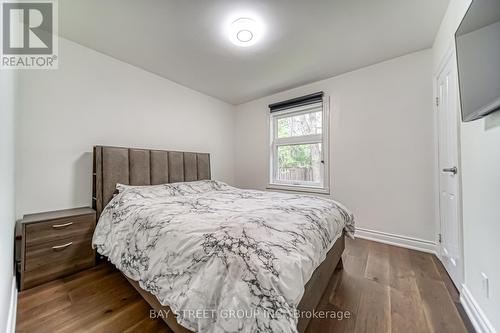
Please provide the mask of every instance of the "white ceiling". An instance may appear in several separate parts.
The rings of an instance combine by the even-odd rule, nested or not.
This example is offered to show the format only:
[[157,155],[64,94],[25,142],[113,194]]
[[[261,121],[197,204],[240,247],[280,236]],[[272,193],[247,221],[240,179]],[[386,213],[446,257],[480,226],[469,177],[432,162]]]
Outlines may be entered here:
[[[311,0],[307,1],[291,0],[168,0],[74,0],[59,2],[59,29],[61,36],[191,88],[233,104],[238,104],[297,86],[333,76],[405,54],[431,47],[449,0]],[[265,36],[255,46],[243,48],[231,44],[224,32],[224,26],[232,17],[249,15],[256,16],[265,23]]]

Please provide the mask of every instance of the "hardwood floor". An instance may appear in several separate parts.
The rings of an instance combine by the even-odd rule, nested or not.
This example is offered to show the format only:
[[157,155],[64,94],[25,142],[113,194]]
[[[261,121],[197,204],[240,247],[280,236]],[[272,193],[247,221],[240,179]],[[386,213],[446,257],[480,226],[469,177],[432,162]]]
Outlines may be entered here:
[[[344,311],[347,315],[343,320],[314,318],[307,329],[307,333],[338,332],[462,332],[473,331],[459,303],[458,293],[441,265],[433,255],[359,239],[355,240],[346,240],[346,249],[343,256],[344,268],[341,272],[336,284],[332,283],[323,296],[318,309],[324,311]],[[149,319],[149,306],[119,272],[109,264],[101,264],[95,268],[21,292],[18,299],[17,332],[171,332],[160,319]]]
[[333,293],[333,285],[326,291],[317,309],[325,311],[349,311],[351,315],[348,320],[326,319],[317,319],[312,321],[308,327],[308,333],[319,332],[406,332],[474,332],[471,323],[464,313],[459,300],[459,295],[443,267],[436,257],[429,254],[360,239],[354,240],[346,240],[346,249],[343,255],[344,266],[340,280]]

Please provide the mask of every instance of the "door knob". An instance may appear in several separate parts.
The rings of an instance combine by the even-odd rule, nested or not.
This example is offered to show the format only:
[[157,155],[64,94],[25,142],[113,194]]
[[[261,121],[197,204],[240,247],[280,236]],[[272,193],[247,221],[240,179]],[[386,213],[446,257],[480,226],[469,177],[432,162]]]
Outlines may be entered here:
[[456,175],[458,171],[457,167],[452,167],[450,168],[445,168],[441,171],[445,172],[454,173],[452,174]]

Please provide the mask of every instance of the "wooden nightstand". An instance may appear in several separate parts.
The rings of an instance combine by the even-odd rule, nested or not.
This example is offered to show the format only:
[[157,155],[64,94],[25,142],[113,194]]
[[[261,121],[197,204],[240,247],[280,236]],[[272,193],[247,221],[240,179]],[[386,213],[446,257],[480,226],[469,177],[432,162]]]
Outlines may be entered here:
[[27,289],[95,265],[95,251],[91,246],[91,241],[96,222],[96,213],[93,209],[85,207],[58,211],[26,215],[18,224],[18,232],[20,240],[18,259],[18,272],[20,276],[20,290]]

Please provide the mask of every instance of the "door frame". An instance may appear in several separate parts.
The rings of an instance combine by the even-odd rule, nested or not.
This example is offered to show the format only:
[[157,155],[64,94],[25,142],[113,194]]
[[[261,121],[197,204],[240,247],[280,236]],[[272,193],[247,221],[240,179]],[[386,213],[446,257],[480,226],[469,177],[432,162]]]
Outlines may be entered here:
[[[436,212],[435,216],[436,222],[436,254],[440,261],[443,262],[443,251],[440,241],[440,235],[442,232],[441,222],[440,189],[440,178],[439,155],[439,118],[437,100],[439,95],[438,86],[438,78],[449,64],[454,67],[457,92],[455,92],[457,100],[456,102],[457,132],[457,151],[458,185],[457,195],[458,213],[459,249],[462,263],[460,271],[460,281],[456,281],[460,284],[455,286],[460,293],[464,282],[465,259],[464,254],[463,227],[462,174],[461,143],[461,110],[460,95],[458,79],[458,68],[455,44],[453,41],[441,59],[437,68],[433,74],[433,100],[435,143],[435,198]],[[457,283],[450,278],[454,284]]]

